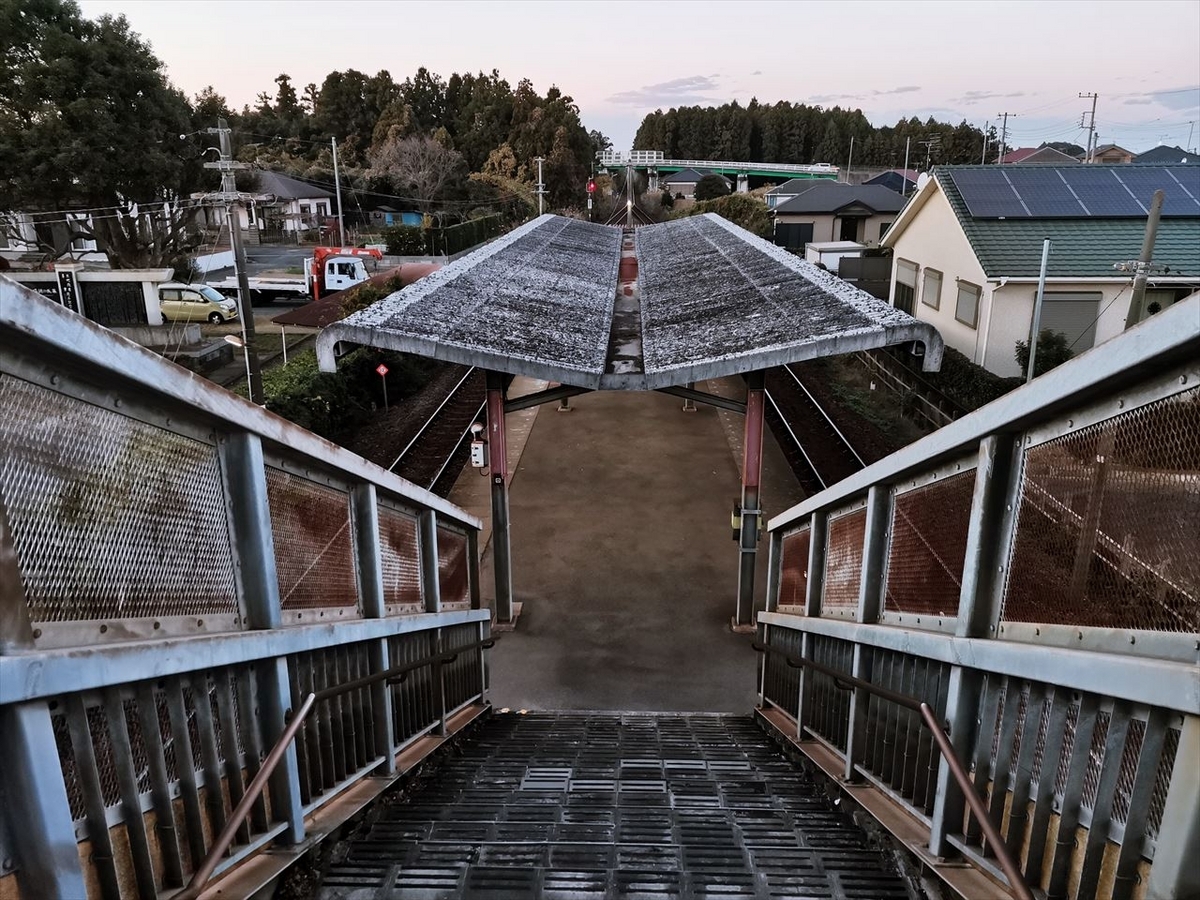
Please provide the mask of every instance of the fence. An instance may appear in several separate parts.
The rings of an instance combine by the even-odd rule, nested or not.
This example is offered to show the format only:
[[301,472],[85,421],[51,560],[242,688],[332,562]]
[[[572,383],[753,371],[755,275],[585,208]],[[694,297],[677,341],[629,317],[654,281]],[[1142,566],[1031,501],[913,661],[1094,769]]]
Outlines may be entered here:
[[[488,612],[478,608],[477,519],[421,489],[234,396],[0,277],[0,747],[0,895],[28,897],[149,897],[184,886],[285,726],[286,715],[312,691],[319,699],[219,872],[270,846],[296,845],[367,775],[395,775],[398,755],[424,747],[483,707]],[[410,664],[413,670],[383,681],[369,676]],[[363,686],[334,695],[330,689],[362,680]]]
[[768,720],[839,760],[847,779],[873,786],[923,828],[929,860],[957,852],[1001,881],[994,858],[916,714],[827,675],[788,666],[786,652],[929,703],[943,722],[1029,883],[1053,898],[1183,897],[1200,889],[1194,857],[1200,837],[1200,445],[1200,299],[1177,304],[1134,329],[807,500],[770,522],[771,561],[767,611],[759,619],[764,641],[778,651],[762,661],[761,705]]
[[437,255],[451,256],[476,246],[500,234],[504,227],[505,217],[497,213],[445,227],[395,226],[384,228],[382,232],[387,245],[387,254],[392,256]]

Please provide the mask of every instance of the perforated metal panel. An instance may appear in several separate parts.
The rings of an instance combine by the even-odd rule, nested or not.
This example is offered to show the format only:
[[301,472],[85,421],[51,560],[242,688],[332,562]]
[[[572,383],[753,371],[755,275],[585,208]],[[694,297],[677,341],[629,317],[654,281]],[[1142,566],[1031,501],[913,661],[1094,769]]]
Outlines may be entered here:
[[238,610],[232,552],[220,469],[215,447],[5,375],[0,378],[0,485],[12,530],[31,620],[36,624],[128,618],[236,614]]
[[1003,612],[1005,621],[1049,623],[1190,633],[1200,632],[1200,389],[1191,389],[1035,447],[1026,453],[1021,489],[1019,518]]
[[961,581],[975,477],[974,470],[954,475],[932,484],[896,495],[894,502],[887,570],[884,608],[886,612],[944,617],[957,616],[961,587]]
[[780,607],[805,607],[808,583],[808,567],[810,548],[811,530],[808,526],[783,537],[780,569],[780,589],[778,603]]
[[849,612],[857,609],[862,570],[862,558],[866,519],[866,509],[860,509],[829,519],[821,610]]
[[467,540],[464,534],[439,526],[438,531],[439,581],[442,604],[451,608],[469,608],[469,575],[467,553]]
[[384,589],[384,602],[390,614],[417,613],[423,610],[421,590],[416,520],[411,516],[380,505],[379,510],[380,554]]
[[281,603],[287,621],[286,612],[322,608],[357,608],[359,602],[353,560],[349,499],[346,493],[269,466],[266,475]]

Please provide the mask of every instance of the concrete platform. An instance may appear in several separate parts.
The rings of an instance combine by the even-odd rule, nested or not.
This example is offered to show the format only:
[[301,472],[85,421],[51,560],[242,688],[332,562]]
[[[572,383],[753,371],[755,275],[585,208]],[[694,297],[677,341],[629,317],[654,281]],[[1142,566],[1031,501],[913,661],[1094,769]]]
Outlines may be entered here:
[[[535,416],[509,415],[514,598],[524,606],[516,631],[504,635],[492,654],[492,700],[497,706],[530,709],[749,712],[755,696],[754,659],[749,636],[731,634],[728,624],[735,607],[737,548],[731,536],[730,510],[740,491],[740,459],[740,417],[730,414],[726,423],[711,406],[684,413],[679,398],[647,392],[600,392],[572,398],[570,415],[556,415],[554,405],[539,408]],[[796,503],[803,495],[774,441],[768,441],[764,470],[764,506],[770,516]],[[487,519],[487,481],[470,470],[463,475],[450,499]],[[484,600],[494,595],[489,552],[484,552]],[[765,591],[766,540],[759,561],[758,594]],[[738,384],[699,385],[726,394],[737,393]],[[537,387],[514,382],[513,394]]]

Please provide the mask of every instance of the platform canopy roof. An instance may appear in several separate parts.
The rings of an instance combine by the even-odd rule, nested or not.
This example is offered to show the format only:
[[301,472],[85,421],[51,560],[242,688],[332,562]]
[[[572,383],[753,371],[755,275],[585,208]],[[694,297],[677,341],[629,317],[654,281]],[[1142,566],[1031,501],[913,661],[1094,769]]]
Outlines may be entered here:
[[939,368],[943,344],[937,330],[711,213],[639,228],[634,237],[638,268],[637,290],[629,297],[619,292],[618,275],[622,254],[622,230],[551,215],[541,216],[477,251],[325,329],[317,337],[317,353],[322,370],[333,371],[340,345],[367,345],[590,389],[656,389],[758,370],[797,361],[910,342],[924,344],[926,369]]

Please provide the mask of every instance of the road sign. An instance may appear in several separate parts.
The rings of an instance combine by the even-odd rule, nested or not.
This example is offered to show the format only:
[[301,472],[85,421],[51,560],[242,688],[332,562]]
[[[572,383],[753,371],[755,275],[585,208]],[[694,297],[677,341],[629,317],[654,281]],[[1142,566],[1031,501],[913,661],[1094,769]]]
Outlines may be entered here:
[[595,193],[596,189],[596,185],[594,180],[588,180],[586,189],[589,194]]
[[375,370],[381,377],[388,375],[389,370],[387,366],[381,363]]

